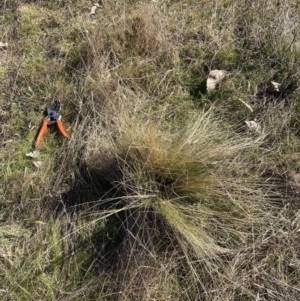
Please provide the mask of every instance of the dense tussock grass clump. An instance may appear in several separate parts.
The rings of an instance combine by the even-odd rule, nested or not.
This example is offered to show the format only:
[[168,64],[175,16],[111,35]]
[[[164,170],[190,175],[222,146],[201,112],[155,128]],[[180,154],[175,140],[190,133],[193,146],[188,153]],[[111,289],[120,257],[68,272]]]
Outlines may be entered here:
[[[188,121],[174,128],[165,119],[165,112],[161,112],[150,120],[146,120],[143,113],[137,118],[123,111],[114,117],[110,124],[106,124],[104,115],[100,124],[94,125],[86,146],[85,160],[90,172],[92,185],[102,197],[91,204],[95,207],[106,204],[103,215],[122,210],[126,217],[122,215],[120,228],[127,233],[124,243],[132,240],[141,245],[147,236],[147,245],[152,232],[161,232],[158,240],[175,239],[178,249],[188,250],[197,258],[212,260],[221,254],[231,252],[256,239],[258,230],[268,224],[270,216],[265,210],[267,208],[266,197],[258,184],[251,180],[244,169],[250,167],[250,163],[240,159],[240,153],[251,152],[259,146],[259,141],[251,138],[238,138],[228,131],[222,129],[221,124],[211,112],[201,113],[197,116],[191,115]],[[158,220],[166,226],[162,229],[157,227]],[[119,256],[127,261],[127,251]],[[169,247],[165,246],[164,252],[168,252]],[[153,214],[156,222],[153,224]]]

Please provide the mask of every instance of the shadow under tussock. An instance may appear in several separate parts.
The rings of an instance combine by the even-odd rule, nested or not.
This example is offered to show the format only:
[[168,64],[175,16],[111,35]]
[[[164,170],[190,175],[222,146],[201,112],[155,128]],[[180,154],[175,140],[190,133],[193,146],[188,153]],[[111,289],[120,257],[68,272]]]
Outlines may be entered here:
[[[102,225],[93,229],[88,237],[83,240],[79,239],[76,243],[75,252],[85,250],[87,257],[82,267],[82,277],[86,277],[86,270],[94,277],[108,276],[112,280],[107,289],[107,294],[114,296],[112,300],[118,300],[120,292],[125,293],[132,300],[141,300],[146,291],[145,286],[162,273],[161,268],[162,262],[169,262],[171,257],[175,258],[184,257],[176,239],[176,235],[170,225],[151,207],[138,206],[134,208],[121,210],[106,217]],[[122,180],[122,172],[117,168],[118,164],[112,161],[106,168],[105,172],[85,165],[78,167],[73,185],[69,192],[63,195],[61,204],[57,209],[57,214],[66,212],[74,221],[81,213],[85,214],[94,213],[100,215],[123,208],[129,204],[130,200],[129,196],[134,194],[129,185],[125,186],[114,185],[107,176],[107,169],[113,169],[114,179]],[[176,264],[180,270],[187,264],[177,259]]]

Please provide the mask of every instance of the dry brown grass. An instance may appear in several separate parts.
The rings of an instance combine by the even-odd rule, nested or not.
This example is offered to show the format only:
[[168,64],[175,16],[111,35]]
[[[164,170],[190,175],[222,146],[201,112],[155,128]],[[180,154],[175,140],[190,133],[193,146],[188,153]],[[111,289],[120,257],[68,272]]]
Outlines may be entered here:
[[[299,15],[297,4],[290,0],[274,1],[195,1],[103,1],[95,16],[88,16],[92,3],[84,0],[72,1],[12,1],[0,3],[0,41],[9,42],[8,50],[0,52],[0,144],[0,266],[0,300],[169,300],[299,300],[299,209],[299,57]],[[45,106],[58,98],[62,100],[63,119],[72,137],[69,142],[61,140],[54,130],[49,130],[41,149],[42,169],[36,169],[25,154],[29,152]],[[205,81],[211,69],[225,69],[229,74],[218,91],[206,94]],[[253,135],[246,130],[245,121],[255,119],[262,125],[263,135]],[[270,79],[282,83],[282,92],[275,94],[266,90]],[[252,113],[239,99],[251,104]]]

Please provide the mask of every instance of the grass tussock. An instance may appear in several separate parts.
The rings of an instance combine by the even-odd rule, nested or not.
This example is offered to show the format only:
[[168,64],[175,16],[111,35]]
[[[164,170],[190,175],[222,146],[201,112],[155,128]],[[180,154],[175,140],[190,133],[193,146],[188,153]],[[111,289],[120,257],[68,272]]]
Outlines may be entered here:
[[[214,237],[218,231],[222,242],[222,229],[217,230],[218,219],[231,224],[235,217],[240,233],[249,229],[247,223],[254,223],[255,218],[255,211],[259,218],[258,202],[262,209],[264,203],[263,196],[257,203],[255,200],[261,192],[255,190],[255,183],[242,176],[242,171],[249,163],[240,161],[239,154],[243,152],[251,152],[254,147],[259,145],[259,141],[245,138],[230,137],[230,134],[220,130],[222,124],[215,120],[210,112],[202,113],[198,116],[190,116],[186,124],[174,129],[165,120],[165,112],[153,120],[137,119],[129,116],[117,115],[113,127],[118,123],[119,133],[112,132],[106,127],[102,129],[95,126],[90,141],[87,145],[87,165],[99,174],[99,179],[104,178],[104,182],[111,187],[113,193],[120,197],[132,195],[134,201],[140,194],[148,207],[150,200],[154,208],[164,216],[167,220],[171,219],[174,227],[183,234],[192,236],[193,228],[200,230],[201,224],[213,236],[213,240],[218,238]],[[199,245],[203,247],[204,253],[213,251],[213,244],[206,247],[204,242],[199,241]],[[105,131],[105,136],[100,141],[96,138],[101,131]],[[249,197],[242,200],[237,196],[245,192]],[[203,240],[210,241],[209,234],[203,234]],[[190,227],[185,230],[185,220]],[[238,239],[239,235],[233,235],[233,240]],[[252,220],[250,212],[253,211],[254,215]]]
[[[297,5],[292,1],[169,1],[101,1],[95,15],[89,14],[92,5],[91,1],[17,1],[0,2],[0,41],[8,42],[8,48],[0,51],[0,300],[257,300],[299,300],[299,209],[299,96],[299,17]],[[44,137],[38,158],[28,157],[44,108],[57,99],[61,100],[63,121],[72,140],[65,142],[52,125]],[[224,69],[228,73],[218,90],[206,93],[206,78],[212,69]],[[261,133],[253,133],[246,128],[245,120],[256,120],[261,126]],[[269,81],[281,83],[280,91],[269,91]],[[41,167],[36,167],[33,161],[41,161]]]

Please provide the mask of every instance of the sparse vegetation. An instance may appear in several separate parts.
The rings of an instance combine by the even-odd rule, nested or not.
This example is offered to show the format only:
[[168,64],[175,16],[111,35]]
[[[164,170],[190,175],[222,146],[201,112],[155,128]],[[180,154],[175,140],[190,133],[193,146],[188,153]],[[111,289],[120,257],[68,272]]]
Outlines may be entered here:
[[[300,300],[300,253],[299,158],[300,42],[298,36],[300,21],[297,1],[180,0],[102,1],[94,14],[89,14],[94,3],[84,0],[70,1],[13,0],[0,2],[0,41],[9,43],[7,49],[0,49],[0,283],[0,300],[40,300],[255,300]],[[37,159],[43,163],[38,169],[33,163],[34,159],[25,155],[30,152],[45,108],[57,99],[61,100],[63,121],[72,140],[66,141],[51,127],[45,136]],[[225,69],[227,74],[219,89],[206,93],[206,78],[212,69]],[[249,132],[244,120],[254,120],[262,126],[260,132]],[[270,91],[269,81],[281,83],[280,91]]]

